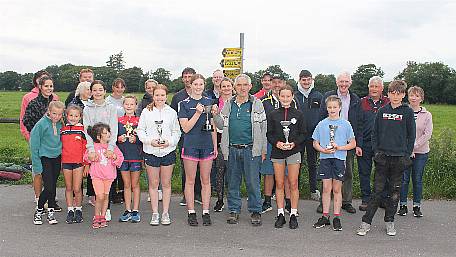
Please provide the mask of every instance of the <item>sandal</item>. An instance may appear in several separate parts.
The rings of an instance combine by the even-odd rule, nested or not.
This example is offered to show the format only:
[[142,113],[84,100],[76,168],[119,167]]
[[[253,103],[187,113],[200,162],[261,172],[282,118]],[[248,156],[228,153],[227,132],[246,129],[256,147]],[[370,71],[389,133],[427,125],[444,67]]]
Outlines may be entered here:
[[93,229],[97,229],[100,228],[100,223],[99,216],[94,216],[93,219],[92,223],[92,227]]

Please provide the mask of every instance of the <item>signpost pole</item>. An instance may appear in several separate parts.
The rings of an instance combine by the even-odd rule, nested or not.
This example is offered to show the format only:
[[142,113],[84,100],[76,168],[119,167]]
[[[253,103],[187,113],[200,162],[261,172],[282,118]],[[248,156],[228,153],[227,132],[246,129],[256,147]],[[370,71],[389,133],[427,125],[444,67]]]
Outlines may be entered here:
[[241,65],[240,72],[241,74],[243,73],[244,61],[244,57],[243,59],[244,53],[244,33],[240,33],[240,47],[242,51],[241,54]]

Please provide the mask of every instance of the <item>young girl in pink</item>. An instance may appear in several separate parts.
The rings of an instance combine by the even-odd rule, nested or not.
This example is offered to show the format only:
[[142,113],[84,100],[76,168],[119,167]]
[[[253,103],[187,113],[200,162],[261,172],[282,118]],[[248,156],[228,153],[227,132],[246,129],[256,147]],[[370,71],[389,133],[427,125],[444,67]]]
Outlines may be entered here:
[[95,211],[92,226],[95,229],[102,227],[107,227],[107,222],[105,217],[108,206],[109,197],[108,197],[111,185],[117,175],[116,166],[120,167],[124,159],[123,154],[116,145],[111,158],[107,158],[108,144],[111,137],[110,126],[103,123],[97,123],[91,128],[87,130],[94,141],[95,158],[89,158],[89,154],[88,149],[84,155],[84,160],[91,164],[89,172],[92,179],[92,182],[96,197]]

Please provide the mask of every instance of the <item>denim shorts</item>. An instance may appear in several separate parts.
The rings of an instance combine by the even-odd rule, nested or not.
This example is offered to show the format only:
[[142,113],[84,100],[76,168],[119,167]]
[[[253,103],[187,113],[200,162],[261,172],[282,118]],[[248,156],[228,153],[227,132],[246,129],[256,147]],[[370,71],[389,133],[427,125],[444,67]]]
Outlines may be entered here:
[[182,158],[183,159],[188,160],[199,161],[210,160],[214,159],[215,155],[214,154],[214,150],[212,149],[206,149],[186,148],[182,148],[181,154]]
[[73,170],[81,167],[84,165],[81,163],[62,163],[62,169],[71,170]]
[[267,146],[267,152],[265,160],[262,161],[260,168],[260,173],[263,175],[274,175],[274,171],[271,159],[272,145],[268,143]]
[[141,171],[141,162],[135,161],[124,161],[119,169],[121,171],[132,171],[134,172]]
[[320,162],[319,170],[317,176],[318,179],[335,179],[343,182],[344,181],[345,169],[346,169],[345,162],[344,160],[340,160],[335,158],[329,158],[327,159],[321,159]]
[[155,167],[168,166],[172,165],[176,163],[176,153],[177,152],[173,151],[172,152],[162,157],[158,157],[151,154],[144,153],[144,162],[145,162],[147,166]]

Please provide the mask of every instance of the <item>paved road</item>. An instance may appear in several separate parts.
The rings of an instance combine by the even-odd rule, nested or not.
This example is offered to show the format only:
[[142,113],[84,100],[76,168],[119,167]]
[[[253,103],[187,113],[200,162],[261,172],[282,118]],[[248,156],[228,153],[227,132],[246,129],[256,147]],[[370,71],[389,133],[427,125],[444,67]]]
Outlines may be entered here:
[[[111,222],[108,228],[96,230],[91,229],[89,219],[93,210],[84,204],[86,222],[79,224],[64,224],[65,212],[59,213],[57,217],[60,223],[53,226],[46,223],[40,226],[33,225],[32,221],[34,206],[32,199],[32,190],[30,186],[16,186],[0,185],[0,256],[148,256],[395,256],[456,256],[455,244],[456,240],[456,201],[426,201],[423,205],[424,218],[416,219],[411,215],[404,217],[397,217],[396,222],[398,233],[397,237],[390,237],[385,234],[383,223],[383,210],[379,210],[369,234],[362,238],[354,233],[361,219],[361,212],[353,215],[344,213],[342,218],[343,232],[334,232],[331,228],[313,229],[312,225],[319,216],[314,211],[318,203],[311,201],[300,201],[299,229],[293,231],[285,227],[279,230],[273,227],[275,212],[263,214],[263,227],[251,227],[245,210],[242,214],[240,224],[234,225],[225,224],[226,213],[212,213],[213,227],[189,227],[186,223],[186,209],[178,205],[179,196],[172,197],[171,212],[174,223],[170,226],[161,226],[153,227],[148,224],[151,215],[150,206],[144,201],[141,205],[143,221],[138,224]],[[113,205],[114,218],[119,216],[122,210],[122,205]],[[58,196],[62,205],[64,194],[59,188]],[[147,194],[141,193],[144,200]]]

